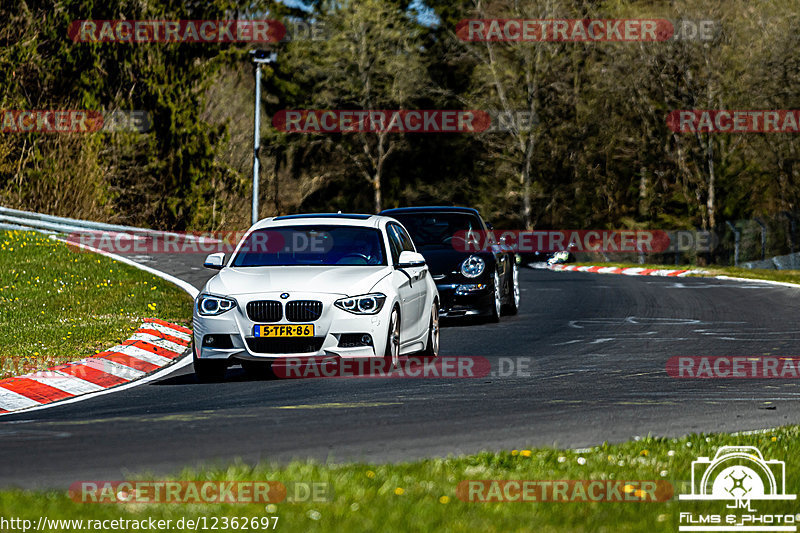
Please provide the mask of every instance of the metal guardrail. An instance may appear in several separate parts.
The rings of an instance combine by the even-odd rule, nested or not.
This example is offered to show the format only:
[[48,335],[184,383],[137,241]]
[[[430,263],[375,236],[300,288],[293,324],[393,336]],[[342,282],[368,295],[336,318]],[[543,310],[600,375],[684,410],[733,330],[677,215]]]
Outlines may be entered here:
[[189,234],[180,234],[144,228],[75,219],[19,210],[0,206],[0,229],[35,231],[46,234],[99,233],[127,234],[133,240],[156,236],[161,237],[170,236],[186,240],[219,242],[218,240],[205,236],[197,236]]

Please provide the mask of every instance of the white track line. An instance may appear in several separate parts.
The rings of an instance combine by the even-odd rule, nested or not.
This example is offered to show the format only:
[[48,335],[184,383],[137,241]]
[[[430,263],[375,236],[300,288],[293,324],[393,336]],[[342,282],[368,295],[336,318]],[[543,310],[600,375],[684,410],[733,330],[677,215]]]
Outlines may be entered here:
[[79,363],[87,367],[98,370],[122,379],[129,381],[137,379],[146,374],[146,372],[126,366],[121,363],[107,359],[93,358],[82,359]]
[[[147,362],[160,367],[167,365],[172,362],[172,359],[159,355],[133,345],[117,345],[107,350],[109,352],[122,354]],[[182,351],[177,353],[184,353]]]
[[139,329],[150,329],[156,331],[187,341],[191,341],[191,335],[182,331],[177,330],[168,326],[152,322],[144,322]]
[[71,375],[56,371],[45,371],[32,374],[21,376],[60,390],[73,395],[80,395],[105,390],[105,387],[87,381]]
[[185,351],[187,347],[173,342],[158,336],[149,333],[141,332],[134,332],[129,338],[128,340],[132,340],[143,341],[176,353],[181,354]]
[[27,397],[7,389],[0,387],[0,401],[2,405],[10,407],[17,410],[9,413],[2,413],[0,416],[13,413],[19,412],[18,410],[32,408],[43,407],[43,405],[38,402]]

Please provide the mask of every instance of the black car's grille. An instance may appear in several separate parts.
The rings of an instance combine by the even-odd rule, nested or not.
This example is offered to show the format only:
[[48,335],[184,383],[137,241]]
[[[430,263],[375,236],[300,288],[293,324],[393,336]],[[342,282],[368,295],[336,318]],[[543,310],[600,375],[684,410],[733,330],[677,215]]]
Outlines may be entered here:
[[317,301],[307,301],[299,300],[286,303],[286,317],[289,322],[308,322],[317,320],[321,316],[323,307],[321,302]]
[[255,322],[279,322],[282,318],[282,311],[281,302],[277,301],[251,301],[246,306],[248,318]]
[[266,337],[254,338],[245,338],[250,350],[257,353],[285,353],[289,354],[294,353],[303,353],[318,352],[324,341],[324,337],[288,338],[270,338]]

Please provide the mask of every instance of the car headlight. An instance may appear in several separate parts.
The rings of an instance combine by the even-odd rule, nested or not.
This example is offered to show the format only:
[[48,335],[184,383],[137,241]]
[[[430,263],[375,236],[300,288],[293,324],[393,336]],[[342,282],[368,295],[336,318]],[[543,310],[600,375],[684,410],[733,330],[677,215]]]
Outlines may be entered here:
[[382,308],[386,299],[386,295],[379,293],[362,295],[339,299],[334,302],[334,306],[354,314],[377,314]]
[[198,311],[201,316],[213,316],[222,314],[236,307],[236,303],[235,300],[228,298],[203,294],[197,299],[197,307]]
[[461,266],[461,273],[468,278],[474,278],[480,276],[483,272],[485,268],[485,262],[482,258],[473,255],[464,260]]

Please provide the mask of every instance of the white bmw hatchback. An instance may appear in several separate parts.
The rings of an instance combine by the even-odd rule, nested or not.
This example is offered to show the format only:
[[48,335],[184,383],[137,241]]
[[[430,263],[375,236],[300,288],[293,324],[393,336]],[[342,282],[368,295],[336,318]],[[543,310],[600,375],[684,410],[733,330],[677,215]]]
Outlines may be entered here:
[[344,358],[385,357],[397,364],[399,355],[418,353],[435,357],[439,350],[439,300],[436,286],[405,228],[396,220],[383,216],[338,214],[285,215],[261,220],[248,230],[228,259],[221,253],[209,255],[204,266],[221,271],[204,286],[194,305],[194,368],[199,379],[205,381],[222,379],[228,365],[237,362],[249,369],[289,357],[336,356]]

